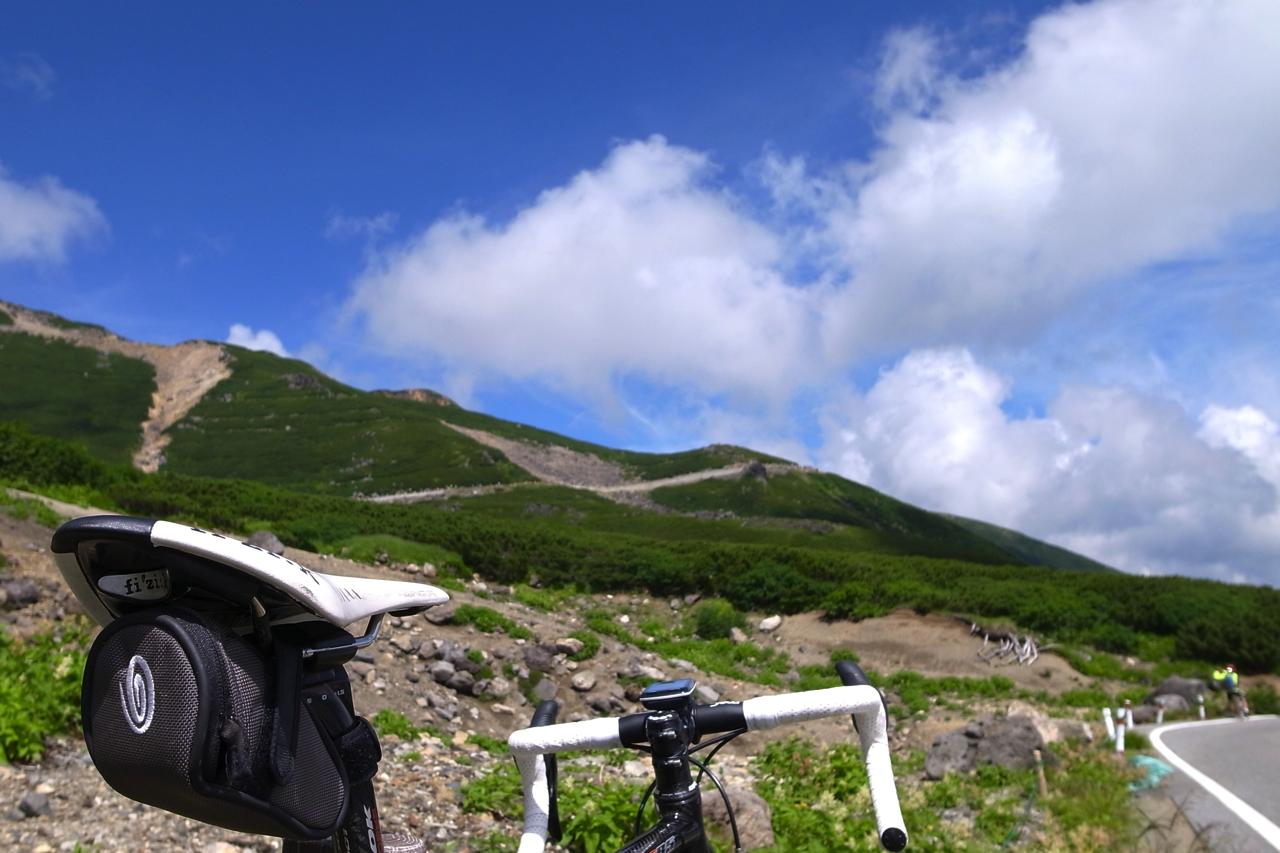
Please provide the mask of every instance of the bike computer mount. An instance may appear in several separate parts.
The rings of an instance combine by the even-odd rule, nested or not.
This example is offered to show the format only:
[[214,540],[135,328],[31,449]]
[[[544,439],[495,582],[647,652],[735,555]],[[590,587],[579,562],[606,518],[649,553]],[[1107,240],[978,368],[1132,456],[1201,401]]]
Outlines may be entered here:
[[654,682],[645,687],[639,699],[642,706],[651,711],[681,710],[690,704],[697,683],[692,679],[686,678],[670,681]]

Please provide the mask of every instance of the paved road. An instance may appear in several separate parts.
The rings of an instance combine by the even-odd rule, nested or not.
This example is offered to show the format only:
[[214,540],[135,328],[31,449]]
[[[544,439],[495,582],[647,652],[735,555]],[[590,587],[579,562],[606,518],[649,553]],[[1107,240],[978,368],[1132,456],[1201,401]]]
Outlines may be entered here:
[[1245,852],[1280,850],[1280,717],[1256,717],[1246,721],[1220,720],[1167,725],[1156,729],[1152,736],[1153,745],[1181,771],[1172,781],[1175,796],[1185,791],[1184,808],[1193,824],[1200,827],[1213,826],[1212,837],[1215,850]]

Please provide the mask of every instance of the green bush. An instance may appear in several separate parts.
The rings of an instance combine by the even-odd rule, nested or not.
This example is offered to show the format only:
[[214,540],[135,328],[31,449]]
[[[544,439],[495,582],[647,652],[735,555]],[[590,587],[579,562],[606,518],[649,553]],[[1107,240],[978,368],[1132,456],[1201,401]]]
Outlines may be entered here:
[[0,626],[0,762],[38,760],[43,756],[45,739],[52,735],[74,731],[78,726],[80,715],[80,688],[89,638],[87,631],[78,627],[66,629],[59,634],[40,634],[23,641],[12,639]]
[[571,658],[576,661],[585,661],[595,656],[598,652],[601,646],[601,642],[598,635],[592,631],[588,630],[575,630],[570,635],[571,638],[580,640],[583,644],[583,648],[578,652],[572,655]]
[[1245,693],[1251,714],[1280,714],[1280,700],[1275,689],[1270,684],[1261,684],[1254,687],[1245,689]]
[[722,599],[711,599],[700,602],[691,612],[693,633],[705,640],[728,639],[733,628],[745,629],[746,625],[746,618],[735,609],[731,603]]

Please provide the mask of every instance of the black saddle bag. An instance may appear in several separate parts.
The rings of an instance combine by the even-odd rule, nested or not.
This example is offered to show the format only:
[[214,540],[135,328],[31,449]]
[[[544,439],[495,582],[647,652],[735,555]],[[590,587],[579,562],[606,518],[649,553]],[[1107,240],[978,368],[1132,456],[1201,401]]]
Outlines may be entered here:
[[[313,841],[335,834],[346,816],[352,783],[371,777],[377,758],[368,754],[369,725],[357,717],[354,731],[338,735],[338,745],[302,701],[300,655],[296,647],[275,643],[271,655],[198,612],[176,607],[160,607],[125,616],[104,628],[91,647],[86,667],[82,695],[82,720],[86,743],[97,770],[115,790],[132,799],[211,824],[242,832]],[[356,740],[374,763],[347,771],[340,742]]]

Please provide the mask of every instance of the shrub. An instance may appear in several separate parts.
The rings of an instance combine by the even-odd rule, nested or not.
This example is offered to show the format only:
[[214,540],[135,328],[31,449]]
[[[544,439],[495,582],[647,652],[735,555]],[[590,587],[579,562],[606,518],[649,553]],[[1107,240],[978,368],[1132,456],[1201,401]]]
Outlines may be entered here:
[[746,625],[745,617],[734,608],[732,604],[722,599],[709,599],[698,604],[691,613],[693,633],[704,640],[728,639],[733,628],[743,629]]
[[80,689],[88,640],[87,632],[78,627],[59,634],[40,634],[23,641],[12,640],[0,627],[0,762],[39,760],[43,754],[45,737],[72,731],[78,726],[80,713]]
[[458,605],[454,612],[453,621],[458,624],[471,624],[484,633],[504,633],[515,639],[530,639],[534,636],[530,630],[491,608],[466,604]]

